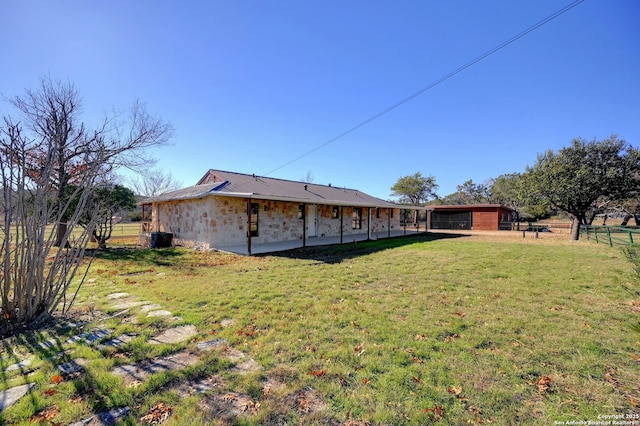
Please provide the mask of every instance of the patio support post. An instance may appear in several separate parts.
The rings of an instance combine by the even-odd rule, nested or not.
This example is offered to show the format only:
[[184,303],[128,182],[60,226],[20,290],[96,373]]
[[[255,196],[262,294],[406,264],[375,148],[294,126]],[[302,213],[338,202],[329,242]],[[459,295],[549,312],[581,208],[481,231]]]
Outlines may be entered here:
[[369,207],[367,207],[367,240],[371,240],[371,208]]
[[247,239],[247,249],[248,255],[251,255],[251,203],[251,199],[247,199],[247,227],[246,231]]
[[344,206],[340,206],[340,244],[344,243],[343,242],[343,210]]
[[428,233],[429,228],[430,230],[431,219],[431,215],[429,210],[427,209],[425,210],[426,214],[426,226],[425,233]]
[[388,238],[392,237],[391,236],[391,217],[392,209],[390,208],[388,208],[387,217],[388,215],[388,227],[387,225],[388,231]]
[[401,218],[404,218],[404,235],[406,235],[407,221],[407,214],[406,209],[402,209],[404,210],[404,214],[403,214],[401,209]]
[[303,248],[306,247],[306,217],[307,203],[303,204],[302,214],[303,226],[302,240],[303,242]]

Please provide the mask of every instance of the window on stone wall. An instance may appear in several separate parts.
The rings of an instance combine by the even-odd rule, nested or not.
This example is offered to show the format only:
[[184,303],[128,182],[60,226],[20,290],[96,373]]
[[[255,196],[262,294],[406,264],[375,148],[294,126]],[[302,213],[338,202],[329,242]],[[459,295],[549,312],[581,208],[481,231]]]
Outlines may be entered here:
[[390,209],[390,218],[393,218],[394,216],[394,209]]
[[257,203],[251,203],[250,226],[250,234],[253,238],[254,237],[258,236],[258,224],[259,208],[259,204]]
[[304,204],[300,204],[298,208],[298,219],[303,219],[304,217],[305,206]]
[[352,228],[355,229],[361,229],[362,227],[362,208],[355,208],[353,209],[352,218]]
[[381,211],[381,209],[380,208],[376,208],[376,218],[379,219],[380,219]]
[[339,207],[337,206],[333,206],[332,211],[332,218],[335,219],[339,218]]

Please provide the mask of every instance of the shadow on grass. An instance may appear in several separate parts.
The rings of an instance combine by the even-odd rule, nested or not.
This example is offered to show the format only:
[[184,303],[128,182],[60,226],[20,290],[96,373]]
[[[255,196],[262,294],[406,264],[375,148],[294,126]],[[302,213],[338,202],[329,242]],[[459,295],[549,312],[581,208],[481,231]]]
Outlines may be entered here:
[[470,235],[464,234],[430,233],[426,233],[409,236],[402,236],[365,241],[359,241],[351,243],[317,246],[312,246],[277,252],[267,253],[256,255],[256,257],[283,257],[308,260],[314,260],[325,263],[332,264],[340,263],[345,260],[386,250],[414,244],[438,240],[456,238],[467,237]]
[[[21,352],[26,350],[29,355],[23,355],[25,359],[15,359],[16,365],[21,365],[11,375],[7,370],[7,365],[3,365],[1,376],[2,388],[8,389],[9,381],[18,381],[21,377],[23,382],[32,385],[24,396],[29,399],[34,410],[30,422],[36,421],[46,407],[41,407],[50,395],[55,395],[55,386],[63,381],[71,382],[75,390],[75,395],[85,400],[91,411],[95,413],[106,410],[116,405],[118,401],[112,400],[112,390],[107,388],[85,368],[77,363],[73,355],[74,349],[64,344],[81,332],[82,328],[63,326],[56,326],[67,321],[61,318],[54,318],[48,325],[40,329],[21,333],[1,341],[0,348],[3,352],[12,352],[17,347],[21,348]],[[30,362],[39,360],[44,361],[44,365],[32,367]],[[38,377],[36,371],[47,370],[47,363],[51,370]],[[7,407],[0,411],[0,423],[4,424],[4,412]],[[45,389],[48,384],[49,388]]]
[[87,252],[88,256],[94,255],[96,259],[100,259],[112,261],[121,261],[142,262],[159,266],[173,266],[177,260],[185,254],[173,248],[153,249],[127,248],[109,248],[105,250],[98,250]]

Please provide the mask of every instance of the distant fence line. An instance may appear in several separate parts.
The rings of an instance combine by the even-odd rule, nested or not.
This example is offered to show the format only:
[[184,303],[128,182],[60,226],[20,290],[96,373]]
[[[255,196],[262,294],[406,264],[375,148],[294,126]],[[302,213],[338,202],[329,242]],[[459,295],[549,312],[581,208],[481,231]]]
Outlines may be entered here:
[[615,245],[627,245],[640,244],[640,227],[616,226],[604,226],[582,225],[580,232],[581,236],[590,241],[594,241],[597,243],[606,243],[613,247]]

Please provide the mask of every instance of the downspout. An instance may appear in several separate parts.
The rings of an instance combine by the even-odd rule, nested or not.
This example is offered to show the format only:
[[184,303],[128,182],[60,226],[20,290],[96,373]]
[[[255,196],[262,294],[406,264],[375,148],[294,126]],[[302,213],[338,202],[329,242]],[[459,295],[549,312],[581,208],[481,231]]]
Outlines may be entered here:
[[247,237],[247,250],[249,257],[251,254],[251,249],[252,251],[251,242],[251,199],[247,199],[247,229],[246,233]]

